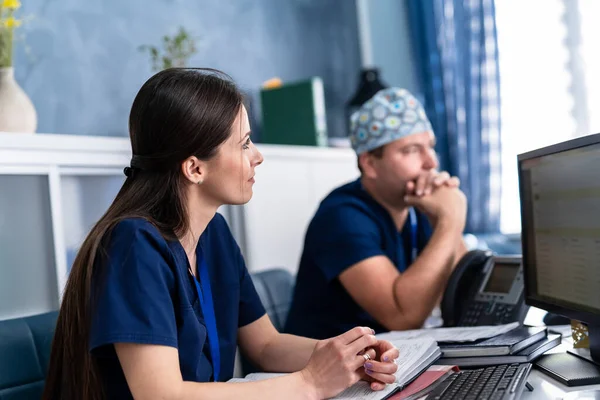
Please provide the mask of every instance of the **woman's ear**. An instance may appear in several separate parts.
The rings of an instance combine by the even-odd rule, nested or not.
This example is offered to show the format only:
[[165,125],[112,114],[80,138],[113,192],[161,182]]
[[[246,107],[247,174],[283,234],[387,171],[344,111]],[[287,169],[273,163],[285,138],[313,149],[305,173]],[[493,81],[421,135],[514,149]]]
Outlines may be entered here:
[[190,156],[182,162],[181,166],[182,172],[184,176],[190,183],[197,184],[202,184],[205,178],[206,174],[206,163],[194,156]]
[[368,152],[364,152],[358,156],[358,161],[361,167],[362,171],[362,175],[368,178],[373,179],[377,179],[377,173],[376,169],[374,165],[375,159],[374,155]]

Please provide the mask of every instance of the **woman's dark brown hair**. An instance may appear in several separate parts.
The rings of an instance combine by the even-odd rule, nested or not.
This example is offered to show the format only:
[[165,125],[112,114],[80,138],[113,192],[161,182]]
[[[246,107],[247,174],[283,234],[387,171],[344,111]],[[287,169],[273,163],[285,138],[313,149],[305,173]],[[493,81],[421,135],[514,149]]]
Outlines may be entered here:
[[188,230],[188,221],[185,206],[185,182],[179,165],[192,155],[206,161],[216,154],[220,145],[228,139],[234,121],[241,109],[242,95],[230,78],[219,71],[208,69],[168,69],[154,75],[142,86],[133,103],[129,120],[129,129],[133,155],[131,167],[126,168],[127,178],[110,207],[92,229],[83,243],[74,262],[64,292],[53,342],[43,399],[75,399],[98,400],[104,398],[102,382],[95,359],[88,348],[93,302],[92,276],[97,276],[102,267],[105,254],[103,248],[111,231],[118,222],[126,218],[144,218],[154,224],[165,237],[179,236]]

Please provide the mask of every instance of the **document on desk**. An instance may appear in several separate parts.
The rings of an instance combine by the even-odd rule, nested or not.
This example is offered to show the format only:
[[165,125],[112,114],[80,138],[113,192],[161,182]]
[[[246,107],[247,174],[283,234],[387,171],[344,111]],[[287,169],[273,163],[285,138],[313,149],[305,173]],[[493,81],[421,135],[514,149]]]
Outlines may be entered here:
[[456,327],[446,328],[419,329],[404,331],[394,331],[376,335],[378,339],[391,341],[413,339],[425,337],[429,337],[438,342],[452,343],[471,342],[496,336],[511,331],[519,326],[519,322],[514,322],[509,324],[494,326]]
[[[380,400],[385,399],[395,393],[400,391],[413,381],[423,372],[429,368],[441,355],[441,351],[436,342],[430,338],[426,338],[415,340],[400,340],[392,342],[399,350],[400,356],[396,362],[398,369],[395,374],[397,382],[387,385],[385,389],[381,391],[372,391],[369,383],[364,381],[360,381],[342,392],[337,396],[333,398],[338,400],[351,399]],[[233,379],[229,382],[248,382],[278,377],[286,374],[272,373],[255,373],[247,375],[244,379]]]
[[436,342],[430,338],[422,338],[413,340],[396,340],[391,342],[399,351],[400,357],[395,361],[399,368],[395,374],[396,378],[396,382],[388,385],[381,391],[372,391],[368,382],[360,381],[332,399],[355,399],[378,400],[385,399],[393,394],[402,390],[410,383],[414,380],[441,356],[441,351]]

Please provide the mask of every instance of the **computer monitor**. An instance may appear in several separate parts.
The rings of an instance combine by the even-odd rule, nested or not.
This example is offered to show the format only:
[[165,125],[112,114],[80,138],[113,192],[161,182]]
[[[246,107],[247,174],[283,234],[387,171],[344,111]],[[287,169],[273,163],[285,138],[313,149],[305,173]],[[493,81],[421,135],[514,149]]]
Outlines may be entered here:
[[566,317],[586,323],[589,329],[591,359],[600,364],[600,133],[568,141],[519,155],[518,160],[522,230],[523,262],[526,303]]

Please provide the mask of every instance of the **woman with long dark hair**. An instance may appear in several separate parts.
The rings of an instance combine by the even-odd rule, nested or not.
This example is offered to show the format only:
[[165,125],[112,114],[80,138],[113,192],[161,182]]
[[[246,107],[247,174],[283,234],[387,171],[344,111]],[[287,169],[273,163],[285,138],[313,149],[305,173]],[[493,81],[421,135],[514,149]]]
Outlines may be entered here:
[[[168,69],[151,77],[136,95],[130,114],[129,128],[133,155],[130,166],[125,169],[127,178],[112,204],[85,239],[74,262],[64,293],[54,339],[44,399],[94,399],[133,398],[139,399],[302,398],[326,398],[334,395],[361,379],[370,380],[372,389],[377,390],[394,381],[398,351],[390,343],[376,340],[370,328],[357,327],[336,338],[319,341],[278,333],[267,316],[255,290],[239,249],[224,219],[216,211],[222,204],[244,204],[251,199],[255,168],[264,160],[250,139],[248,118],[241,93],[227,76],[215,70]],[[232,377],[236,346],[252,361],[266,371],[292,372],[282,377],[251,383],[223,383]]]

